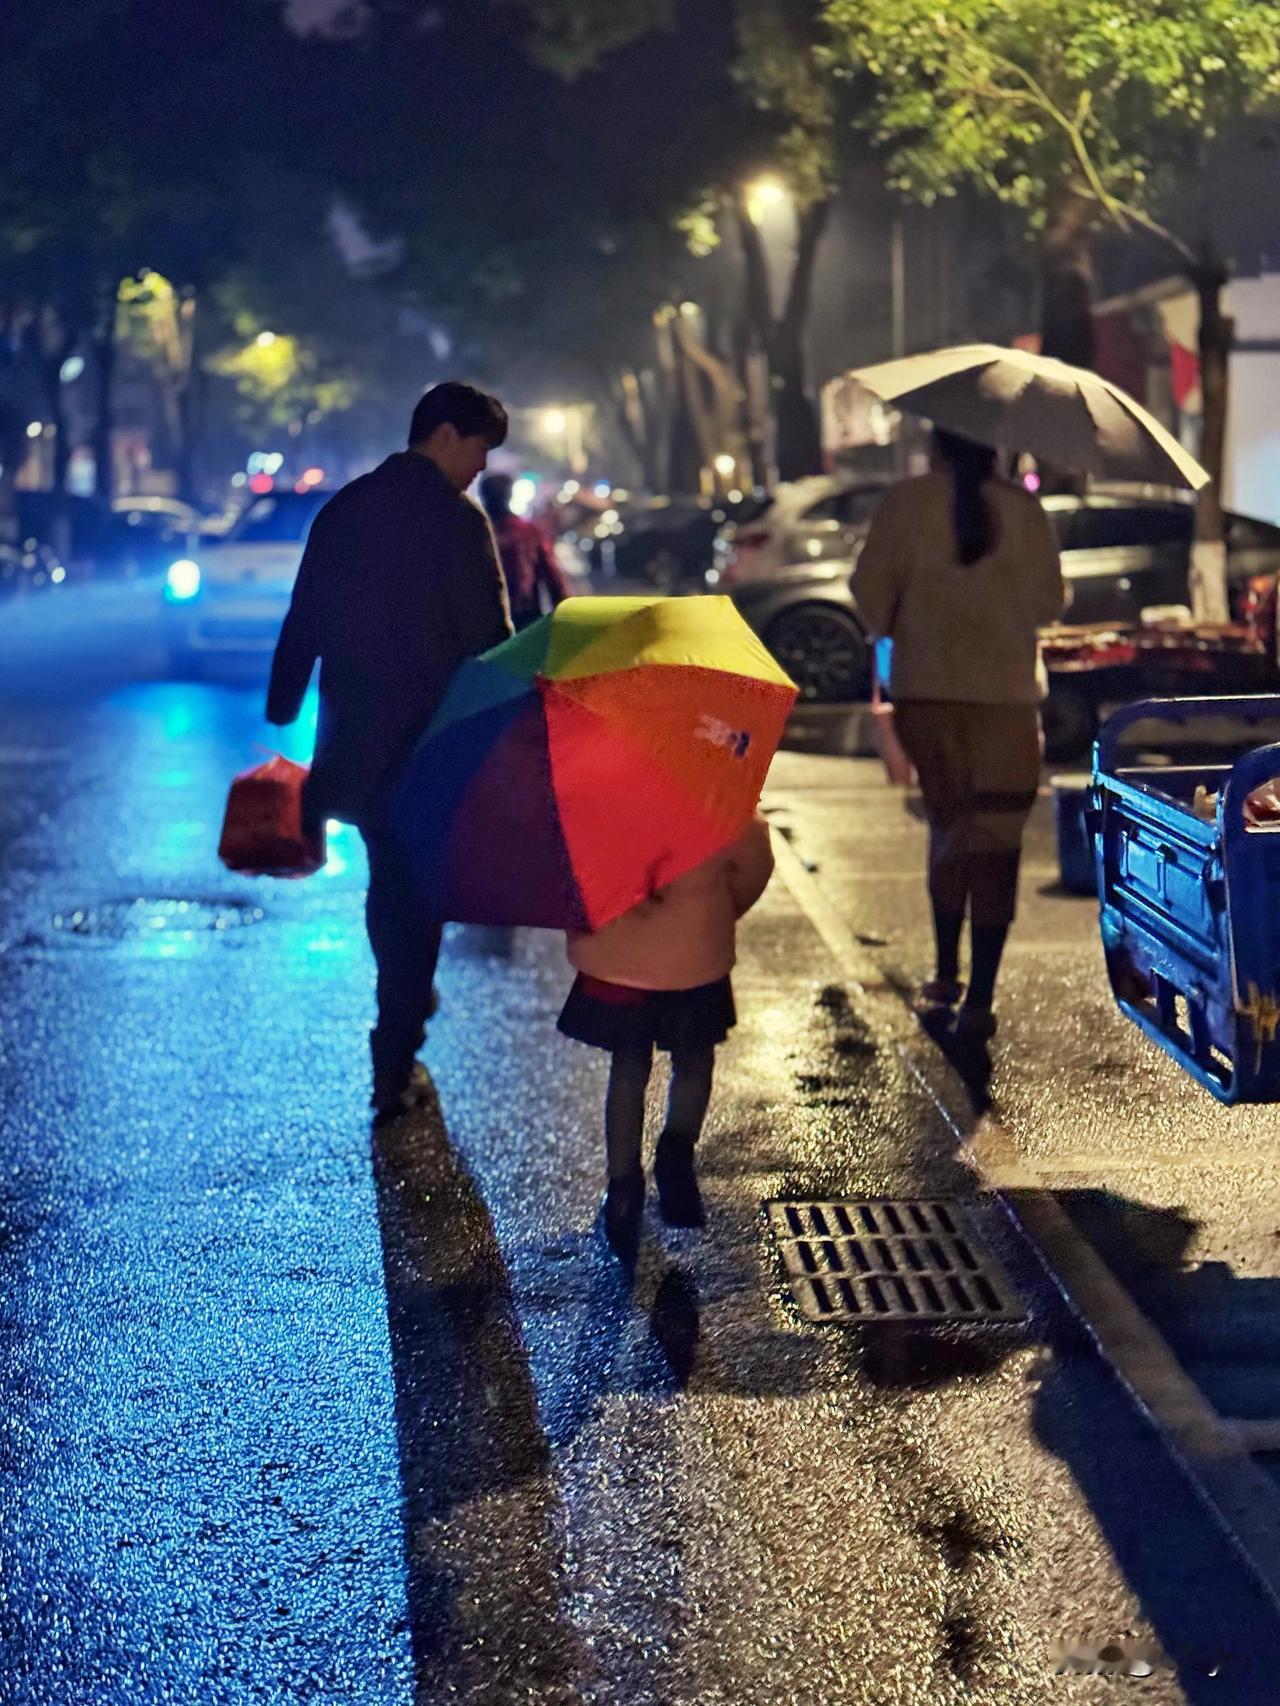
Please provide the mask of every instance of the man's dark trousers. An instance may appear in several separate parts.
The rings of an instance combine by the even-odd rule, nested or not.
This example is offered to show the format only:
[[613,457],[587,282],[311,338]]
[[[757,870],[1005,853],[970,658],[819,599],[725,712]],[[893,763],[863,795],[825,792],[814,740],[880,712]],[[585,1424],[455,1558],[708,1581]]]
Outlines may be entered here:
[[357,826],[366,846],[369,874],[366,907],[367,932],[376,963],[377,1022],[370,1034],[374,1098],[397,1094],[404,1088],[425,1037],[427,1022],[433,1008],[433,983],[442,937],[442,923],[429,913],[404,852],[379,811],[371,813]]

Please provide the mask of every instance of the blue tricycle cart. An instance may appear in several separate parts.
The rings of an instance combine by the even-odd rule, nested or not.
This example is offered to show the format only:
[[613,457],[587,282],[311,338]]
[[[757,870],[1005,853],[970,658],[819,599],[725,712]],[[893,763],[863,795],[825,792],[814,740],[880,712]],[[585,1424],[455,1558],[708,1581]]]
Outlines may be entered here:
[[[1231,764],[1142,766],[1121,753],[1122,736],[1145,718],[1183,725],[1210,718],[1280,722],[1280,694],[1255,697],[1147,701],[1124,708],[1107,722],[1094,750],[1093,813],[1103,944],[1112,991],[1119,1008],[1223,1103],[1280,1101],[1280,825],[1250,827],[1244,804],[1253,790],[1280,775],[1280,744],[1257,747]],[[1192,805],[1198,784],[1218,796],[1213,818],[1198,816]]]

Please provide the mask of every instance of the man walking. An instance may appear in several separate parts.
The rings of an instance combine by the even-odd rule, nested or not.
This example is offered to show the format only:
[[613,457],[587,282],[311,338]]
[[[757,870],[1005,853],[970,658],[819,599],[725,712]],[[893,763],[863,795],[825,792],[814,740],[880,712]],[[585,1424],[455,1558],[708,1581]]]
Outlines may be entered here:
[[304,809],[312,825],[331,817],[355,824],[365,842],[370,870],[365,919],[377,969],[377,1022],[371,1034],[374,1110],[382,1118],[410,1109],[430,1085],[416,1057],[433,1004],[433,978],[441,940],[442,922],[429,916],[388,823],[388,804],[395,773],[429,723],[458,664],[511,634],[504,582],[487,519],[465,492],[507,433],[507,415],[496,398],[467,385],[450,381],[423,395],[412,416],[408,447],[340,490],[316,516],[275,653],[267,699],[267,720],[283,725],[296,719],[317,658],[320,662],[320,705],[314,760],[304,795]]
[[506,474],[490,474],[480,481],[480,499],[490,519],[506,583],[512,624],[518,632],[544,615],[542,596],[544,589],[551,609],[573,594],[567,578],[539,528],[529,519],[516,515],[511,508],[513,481]]

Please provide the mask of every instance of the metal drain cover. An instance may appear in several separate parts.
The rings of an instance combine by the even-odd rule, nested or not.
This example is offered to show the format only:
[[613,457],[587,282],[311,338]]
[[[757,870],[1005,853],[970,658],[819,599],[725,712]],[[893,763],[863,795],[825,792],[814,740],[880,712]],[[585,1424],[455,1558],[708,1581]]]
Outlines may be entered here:
[[140,897],[105,901],[56,912],[51,921],[54,936],[81,940],[115,942],[154,939],[161,934],[222,933],[263,921],[264,911],[252,902],[215,898]]
[[1024,1310],[999,1265],[978,1239],[957,1202],[938,1198],[812,1202],[770,1201],[766,1206],[795,1301],[807,1320],[859,1325],[879,1321],[954,1322],[1015,1322],[1024,1319]]

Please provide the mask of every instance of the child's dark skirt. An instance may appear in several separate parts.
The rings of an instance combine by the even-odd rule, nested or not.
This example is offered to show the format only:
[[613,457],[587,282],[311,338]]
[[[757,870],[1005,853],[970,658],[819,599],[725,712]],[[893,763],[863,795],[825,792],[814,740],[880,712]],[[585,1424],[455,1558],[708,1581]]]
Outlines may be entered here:
[[611,1052],[652,1047],[669,1052],[691,1053],[719,1045],[737,1021],[731,981],[728,976],[706,985],[679,991],[650,991],[612,984],[578,973],[559,1018],[558,1029],[571,1038]]

